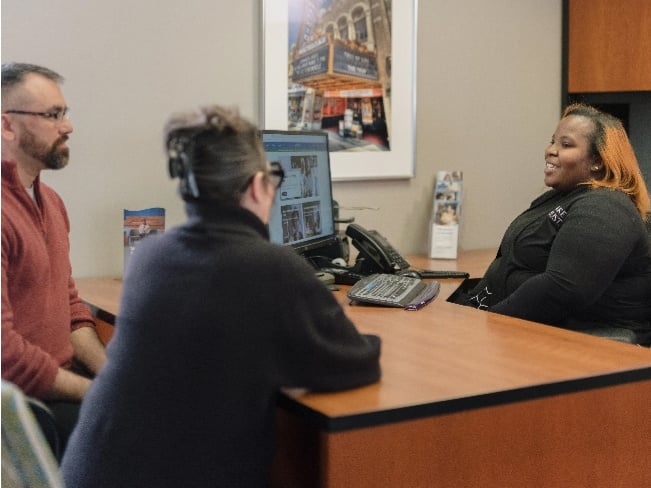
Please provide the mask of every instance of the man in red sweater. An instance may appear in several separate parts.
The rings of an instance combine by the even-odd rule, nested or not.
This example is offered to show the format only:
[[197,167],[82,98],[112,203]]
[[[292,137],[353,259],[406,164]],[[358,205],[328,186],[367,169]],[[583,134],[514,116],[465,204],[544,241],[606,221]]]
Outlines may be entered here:
[[45,169],[61,169],[68,164],[69,151],[66,142],[73,128],[66,114],[67,106],[60,87],[64,78],[47,68],[23,63],[2,64],[2,207],[2,378],[15,384],[27,394],[42,400],[49,404],[55,415],[64,445],[67,438],[67,430],[74,426],[79,405],[94,376],[106,361],[104,348],[96,333],[94,322],[89,310],[79,298],[72,275],[69,254],[69,221],[63,202],[56,192],[40,181],[40,172]]

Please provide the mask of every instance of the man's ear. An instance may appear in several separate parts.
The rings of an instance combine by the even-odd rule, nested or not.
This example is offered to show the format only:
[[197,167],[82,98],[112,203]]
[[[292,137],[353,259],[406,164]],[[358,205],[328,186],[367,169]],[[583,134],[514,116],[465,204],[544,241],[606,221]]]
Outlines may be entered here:
[[265,192],[269,192],[268,182],[263,172],[261,171],[256,173],[247,189],[243,194],[240,201],[241,206],[249,210],[260,218],[263,222],[267,223],[268,219],[268,205],[265,204]]
[[264,196],[268,190],[267,186],[268,184],[265,175],[261,170],[255,174],[251,183],[248,190],[252,199],[255,203],[259,203],[263,201]]
[[15,140],[16,136],[10,118],[6,114],[2,114],[0,123],[2,139],[7,141],[11,141]]

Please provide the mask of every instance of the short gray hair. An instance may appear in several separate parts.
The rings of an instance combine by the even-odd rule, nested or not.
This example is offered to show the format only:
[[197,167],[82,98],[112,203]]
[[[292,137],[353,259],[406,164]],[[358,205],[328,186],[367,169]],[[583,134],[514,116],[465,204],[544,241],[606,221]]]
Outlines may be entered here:
[[179,190],[184,200],[210,200],[218,203],[235,205],[239,204],[243,190],[250,178],[258,172],[266,169],[266,158],[259,130],[254,124],[241,117],[236,109],[229,109],[214,105],[200,108],[198,111],[172,115],[164,128],[164,142],[169,158],[170,175],[181,179]]
[[32,73],[40,75],[61,85],[64,81],[63,76],[48,68],[34,64],[24,63],[10,62],[2,64],[2,80],[1,84],[2,90],[2,100],[4,101],[13,88],[23,83],[27,75]]

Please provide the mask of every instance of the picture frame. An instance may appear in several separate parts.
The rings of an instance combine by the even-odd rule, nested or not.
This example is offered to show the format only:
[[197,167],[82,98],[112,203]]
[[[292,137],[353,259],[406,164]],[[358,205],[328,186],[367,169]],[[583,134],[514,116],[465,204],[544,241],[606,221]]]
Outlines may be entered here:
[[[331,178],[335,180],[405,179],[414,177],[415,155],[417,0],[403,0],[398,8],[390,9],[389,40],[376,27],[379,0],[360,0],[353,2],[326,0],[262,0],[261,69],[261,122],[264,129],[287,130],[329,130],[330,134]],[[366,34],[376,42],[368,50],[355,40],[341,38],[334,21],[327,25],[326,11],[332,18],[333,14],[324,8],[333,5],[351,9],[341,13],[340,18],[349,20],[348,28],[344,26],[343,35],[355,36],[359,24],[354,24],[354,14],[365,15],[371,31]],[[321,24],[312,30],[311,37],[297,35],[295,13],[304,9],[312,12],[311,25]],[[363,76],[377,74],[371,83],[364,84]],[[390,43],[390,52],[385,56],[379,51],[383,39],[386,52]],[[338,108],[332,117],[328,117],[334,99]],[[312,99],[299,93],[301,89],[313,93]],[[342,59],[354,61],[342,68]],[[296,80],[296,76],[308,73],[307,78]],[[321,71],[315,76],[309,76],[310,71]],[[326,78],[333,83],[320,85]],[[310,21],[302,20],[301,25],[309,25]],[[311,119],[307,113],[314,108]],[[365,121],[363,116],[372,113]]]

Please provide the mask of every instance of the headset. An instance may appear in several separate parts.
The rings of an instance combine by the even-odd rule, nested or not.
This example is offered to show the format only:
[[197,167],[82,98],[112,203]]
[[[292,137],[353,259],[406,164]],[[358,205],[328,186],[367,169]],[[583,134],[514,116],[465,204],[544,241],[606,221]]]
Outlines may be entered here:
[[197,199],[200,195],[189,154],[193,153],[194,141],[187,135],[176,135],[169,139],[167,144],[168,154],[168,167],[170,178],[180,178],[180,191],[183,196],[191,196]]

